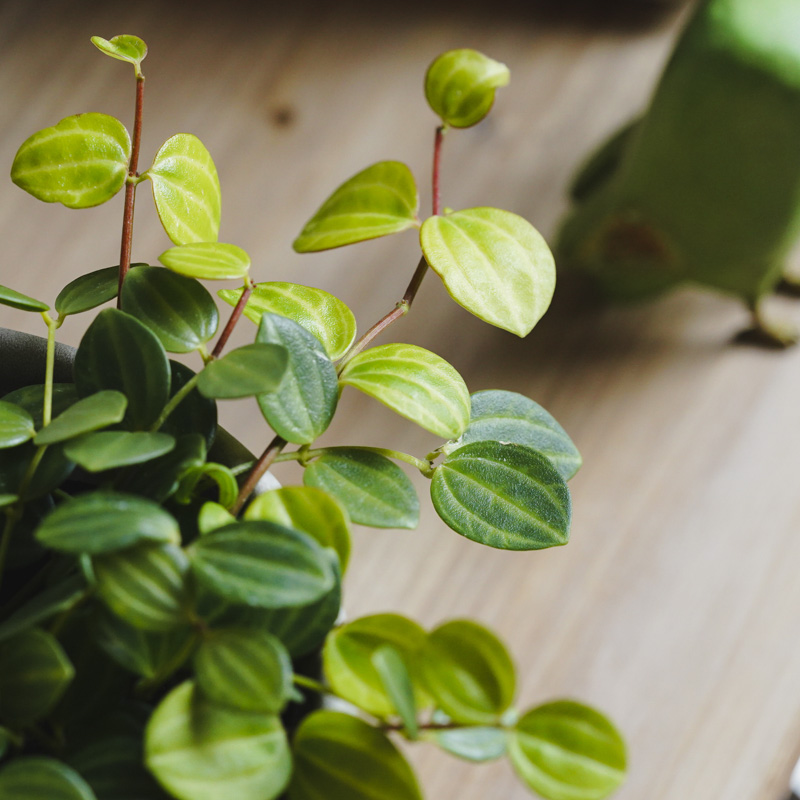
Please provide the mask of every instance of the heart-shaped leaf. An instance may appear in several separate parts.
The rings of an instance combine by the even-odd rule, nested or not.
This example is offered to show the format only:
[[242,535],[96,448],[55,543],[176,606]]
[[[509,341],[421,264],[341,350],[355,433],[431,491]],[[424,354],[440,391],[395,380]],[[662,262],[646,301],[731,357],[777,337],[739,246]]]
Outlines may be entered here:
[[12,167],[11,176],[14,183],[37,198],[46,202],[59,202],[70,208],[85,208],[101,204],[115,195],[124,185],[128,173],[131,150],[131,142],[128,132],[119,120],[101,113],[85,113],[62,119],[58,124],[35,133],[22,144],[17,153]]
[[38,446],[48,445],[68,440],[113,424],[119,423],[124,417],[127,405],[127,398],[121,392],[113,390],[103,390],[83,398],[57,416],[51,423],[37,434],[34,443]]
[[353,522],[379,528],[415,528],[419,520],[419,502],[413,485],[402,469],[382,455],[355,448],[337,448],[320,456],[306,467],[303,479],[305,484],[328,492],[341,502]]
[[0,304],[25,311],[38,312],[43,312],[49,310],[49,305],[43,302],[4,286],[0,286]]
[[252,396],[276,390],[280,384],[287,367],[288,354],[285,348],[276,344],[254,343],[233,350],[220,359],[210,362],[199,375],[197,387],[201,394],[209,398],[226,399]]
[[91,37],[91,41],[100,51],[113,58],[134,64],[138,75],[142,60],[146,57],[148,48],[145,42],[138,37],[131,35],[117,35],[108,40],[98,36]]
[[243,278],[248,274],[251,263],[249,255],[236,245],[212,242],[204,242],[174,247],[162,253],[159,259],[163,265],[174,272],[191,278],[213,280],[222,280]]
[[192,134],[180,133],[167,140],[159,150],[150,169],[144,174],[151,180],[156,207],[163,226],[170,239],[177,245],[182,245],[201,242],[216,242],[218,237],[221,211],[221,191],[216,168],[208,151],[199,139]]
[[340,186],[323,204],[305,226],[292,245],[297,252],[313,252],[337,247],[383,236],[401,231],[417,225],[418,196],[413,176],[407,166],[399,162],[387,161],[377,163],[360,172]]
[[89,472],[99,472],[149,461],[173,450],[176,443],[173,436],[163,433],[115,431],[106,431],[84,435],[67,443],[64,450],[67,457]]
[[564,544],[568,541],[571,507],[569,491],[564,480],[548,459],[527,447],[496,442],[474,442],[453,452],[435,470],[431,486],[431,497],[436,511],[449,527],[464,536],[480,543],[501,549],[518,550],[540,549]]
[[441,748],[452,755],[471,762],[480,763],[497,759],[506,754],[507,735],[505,730],[499,728],[467,726],[468,727],[437,731],[429,736]]
[[83,577],[79,575],[74,575],[59,583],[41,590],[0,624],[0,642],[46,621],[56,615],[64,612],[75,606],[86,594],[86,586]]
[[626,769],[625,742],[610,721],[596,710],[571,701],[557,701],[537,707],[523,715],[508,738],[508,749],[512,765],[520,777],[530,788],[549,800],[603,800],[624,782]]
[[[294,320],[315,336],[323,345],[330,359],[335,361],[342,357],[353,343],[357,331],[355,317],[347,305],[333,295],[320,289],[284,282],[265,282],[256,285],[245,306],[244,314],[256,324],[260,323],[262,314],[266,312],[277,314]],[[229,304],[236,305],[244,289],[219,290],[218,295]]]
[[476,208],[428,218],[421,228],[421,245],[427,262],[442,279],[447,290],[456,302],[484,321],[522,337],[527,335],[549,307],[555,287],[555,266],[553,257],[543,237],[523,218],[509,212],[491,208]]
[[[90,272],[78,277],[66,285],[57,296],[55,303],[56,310],[60,316],[64,317],[90,310],[116,297],[118,292],[119,272],[118,265]],[[147,266],[137,263],[130,267]]]
[[35,435],[34,420],[25,409],[13,403],[5,401],[0,401],[0,448],[12,447],[27,441]]
[[406,344],[388,344],[366,349],[347,362],[339,377],[342,384],[352,386],[383,403],[397,413],[411,420],[427,430],[444,438],[455,438],[461,435],[469,422],[470,408],[469,392],[459,373],[446,361],[434,353],[418,346]]
[[35,756],[14,759],[0,770],[0,796],[15,800],[98,800],[89,786],[77,772],[62,763],[50,758]]

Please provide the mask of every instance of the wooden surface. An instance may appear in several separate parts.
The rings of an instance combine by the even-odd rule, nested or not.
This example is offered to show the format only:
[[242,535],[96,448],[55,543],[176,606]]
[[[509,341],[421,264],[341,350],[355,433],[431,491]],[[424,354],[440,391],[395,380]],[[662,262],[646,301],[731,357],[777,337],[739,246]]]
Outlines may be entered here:
[[[645,306],[610,310],[589,305],[562,279],[552,311],[525,342],[476,321],[449,300],[435,276],[428,276],[411,315],[392,330],[390,338],[431,347],[461,370],[472,390],[501,387],[528,394],[556,415],[582,450],[586,465],[572,484],[575,509],[571,544],[542,553],[512,554],[493,551],[463,540],[438,521],[423,493],[422,523],[416,532],[359,530],[347,590],[349,615],[397,609],[428,624],[466,614],[495,626],[509,643],[519,665],[522,704],[568,695],[596,704],[615,718],[629,740],[631,772],[618,800],[783,800],[790,767],[800,752],[800,498],[798,491],[800,348],[780,354],[731,346],[730,337],[747,319],[735,302],[708,294],[681,292]],[[87,41],[91,34],[137,33],[150,43],[142,161],[145,166],[162,140],[183,129],[200,135],[216,159],[224,191],[222,239],[240,244],[253,255],[256,280],[290,280],[328,288],[355,308],[362,330],[395,304],[418,260],[414,233],[318,255],[295,256],[289,244],[309,215],[339,182],[377,159],[405,160],[418,175],[425,209],[434,120],[421,95],[423,70],[438,51],[455,46],[474,46],[510,65],[513,83],[500,93],[492,119],[470,131],[451,133],[446,143],[443,183],[446,206],[494,205],[521,213],[550,236],[564,208],[565,181],[586,149],[642,105],[663,62],[679,21],[673,14],[648,27],[587,24],[543,2],[524,11],[494,3],[492,20],[448,2],[429,12],[420,1],[380,16],[355,4],[309,3],[202,6],[141,3],[121,14],[100,3],[20,2],[0,4],[0,162],[8,167],[20,142],[33,131],[79,111],[106,111],[130,122],[133,95],[129,68],[101,57]],[[40,204],[6,182],[0,183],[1,282],[48,300],[77,273],[117,263],[121,197],[100,209],[78,212]],[[420,746],[415,755],[429,799],[521,799],[528,796],[504,763],[472,768]],[[346,392],[339,416],[323,442],[380,444],[423,455],[436,440],[354,392]],[[154,261],[168,245],[143,187],[136,213],[135,260]],[[269,437],[253,404],[233,403],[224,408],[226,424],[258,450]],[[36,317],[1,309],[0,324],[38,331]],[[64,341],[76,343],[82,333],[78,321],[62,328]],[[798,320],[800,307],[786,303],[784,313]]]

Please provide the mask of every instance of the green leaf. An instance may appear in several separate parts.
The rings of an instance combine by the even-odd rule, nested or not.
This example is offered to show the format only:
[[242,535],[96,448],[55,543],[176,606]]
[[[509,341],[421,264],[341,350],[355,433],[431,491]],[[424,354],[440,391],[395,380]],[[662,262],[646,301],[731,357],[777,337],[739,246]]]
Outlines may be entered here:
[[[3,401],[12,403],[21,407],[30,414],[34,421],[34,425],[37,429],[43,427],[43,408],[45,392],[44,383],[20,388],[9,393],[3,397]],[[79,400],[75,387],[73,383],[54,383],[52,389],[52,415],[57,416]]]
[[173,247],[162,253],[159,259],[163,265],[174,272],[191,278],[213,280],[221,280],[243,278],[249,273],[251,263],[249,255],[236,245],[212,242],[203,242]]
[[0,508],[3,508],[14,503],[18,501],[19,498],[18,495],[10,494],[0,494]]
[[235,522],[236,518],[222,505],[214,502],[208,501],[201,506],[198,518],[198,528],[201,535],[204,535],[216,529]]
[[418,196],[413,176],[407,166],[399,162],[386,161],[377,163],[360,172],[336,189],[307,223],[293,244],[295,251],[303,253],[324,250],[375,238],[402,231],[417,225]]
[[469,539],[493,547],[510,550],[531,550],[566,544],[568,540],[571,515],[571,499],[564,479],[547,458],[525,446],[503,444],[499,442],[473,442],[451,453],[435,470],[431,485],[431,497],[436,511],[449,527]]
[[508,746],[511,763],[522,780],[532,789],[548,800],[601,800],[617,789],[624,782],[626,767],[625,743],[619,733],[607,718],[595,710],[571,701],[557,701],[537,707],[523,715],[509,736]]
[[36,756],[15,759],[0,770],[0,796],[13,800],[98,800],[89,786],[77,772],[56,760],[44,757]]
[[0,646],[0,718],[13,725],[28,725],[42,718],[56,705],[74,676],[73,667],[57,640],[50,634],[35,628],[23,632],[3,642]]
[[122,308],[145,325],[158,337],[167,352],[186,353],[196,350],[214,336],[217,330],[219,319],[217,308],[209,292],[197,281],[162,268],[143,266],[130,271],[127,276],[122,288]]
[[474,393],[471,397],[471,413],[468,427],[457,441],[450,442],[441,448],[446,455],[470,443],[480,441],[496,441],[507,444],[525,445],[545,456],[550,460],[566,481],[576,474],[582,463],[582,459],[575,445],[561,426],[546,410],[532,400],[518,393],[499,390],[488,390]]
[[79,400],[60,414],[36,435],[34,442],[37,446],[49,445],[68,440],[113,424],[121,422],[124,417],[128,401],[123,393],[113,390],[103,390]]
[[197,690],[193,682],[188,681],[175,688],[158,706],[147,727],[145,741],[145,763],[166,790],[180,800],[272,800],[284,790],[291,773],[291,757],[285,733],[278,718],[258,712],[250,712],[217,705],[205,699]]
[[456,620],[441,625],[430,633],[419,659],[421,674],[426,688],[439,708],[455,721],[469,725],[495,725],[514,700],[516,686],[515,668],[504,645],[491,631],[470,620]]
[[38,312],[42,312],[47,311],[50,307],[45,303],[29,296],[18,292],[5,286],[0,286],[0,304],[25,311]]
[[59,487],[69,476],[74,468],[74,463],[65,458],[61,445],[51,446],[43,455],[30,480],[23,491],[23,483],[36,455],[38,449],[29,441],[15,447],[7,448],[0,448],[0,494],[16,494],[26,501],[42,497]]
[[85,396],[107,389],[121,391],[129,399],[123,426],[138,430],[147,429],[157,418],[168,399],[170,387],[170,372],[168,360],[163,347],[155,335],[145,326],[133,317],[116,309],[105,309],[99,313],[84,335],[75,356],[74,373],[76,386],[80,395]]
[[[361,618],[337,628],[328,635],[323,651],[323,664],[325,676],[334,692],[371,714],[383,718],[400,712],[395,703],[395,697],[387,690],[382,674],[374,660],[375,653],[388,645],[399,655],[407,668],[416,672],[419,656],[426,642],[427,634],[421,627],[411,620],[396,614],[379,614]],[[424,692],[418,684],[414,693],[416,706],[423,707],[428,701]]]
[[221,211],[221,191],[216,168],[208,151],[199,139],[192,134],[180,133],[167,140],[159,150],[149,170],[144,174],[151,180],[156,207],[163,226],[170,239],[177,245],[216,242],[218,237]]
[[328,428],[336,409],[339,394],[336,368],[328,357],[319,341],[299,324],[285,317],[265,312],[257,333],[257,342],[285,347],[288,359],[283,377],[275,392],[257,395],[259,407],[266,420],[276,433],[288,442],[299,444],[309,444],[314,441]]
[[419,730],[416,715],[416,703],[414,693],[414,688],[408,668],[403,658],[392,645],[382,645],[373,652],[371,658],[372,664],[378,673],[386,693],[401,719],[408,737],[413,740],[417,738]]
[[86,594],[86,586],[83,577],[79,575],[74,575],[58,583],[41,590],[3,621],[0,625],[0,642],[25,631],[57,615],[67,611],[74,607]]
[[278,388],[286,370],[288,359],[288,354],[285,348],[274,344],[254,343],[231,351],[220,359],[210,362],[199,375],[198,389],[206,398],[227,399],[246,397],[274,391]]
[[92,560],[98,594],[108,608],[131,625],[144,630],[157,632],[170,630],[188,622],[185,577],[189,567],[187,557],[181,549],[173,545],[159,545],[145,544],[118,552],[100,556]]
[[[244,315],[259,325],[263,313],[267,312],[281,315],[297,322],[316,337],[323,345],[330,359],[336,361],[345,354],[355,339],[357,330],[355,317],[347,305],[333,295],[320,289],[284,282],[264,282],[256,285],[245,306]],[[225,290],[218,291],[218,296],[234,307],[242,295],[243,289]]]
[[327,492],[308,486],[297,486],[269,491],[257,496],[246,509],[244,517],[249,520],[263,520],[275,523],[301,531],[313,537],[324,547],[332,548],[337,553],[343,574],[348,564],[351,546],[351,536],[350,525],[347,513],[339,501]]
[[147,46],[143,40],[133,35],[118,35],[109,40],[96,36],[91,37],[91,41],[100,51],[113,58],[134,64],[138,75],[141,63],[147,54]]
[[509,84],[510,74],[506,65],[491,59],[477,51],[469,49],[450,50],[439,56],[428,69],[425,80],[425,95],[429,104],[445,123],[458,128],[469,127],[478,123],[488,114],[494,102],[495,90]]
[[190,503],[194,496],[202,496],[207,489],[208,482],[213,480],[219,492],[219,503],[226,508],[232,507],[237,498],[239,489],[236,477],[230,469],[221,464],[212,462],[197,465],[188,470],[181,480],[180,488],[176,495],[176,501],[180,503]]
[[394,463],[382,455],[354,448],[337,448],[324,454],[310,463],[305,470],[303,479],[305,484],[328,492],[341,502],[353,522],[364,525],[381,528],[416,528],[419,520],[419,502],[413,485],[404,472]]
[[292,684],[292,666],[289,654],[277,638],[266,632],[249,630],[224,630],[208,634],[203,640],[194,657],[194,667],[198,688],[213,702],[247,711],[259,711],[266,714],[278,714],[287,702]]
[[428,264],[441,278],[447,290],[454,300],[480,319],[522,337],[527,335],[549,307],[555,287],[555,266],[553,257],[543,237],[523,218],[509,212],[491,208],[475,208],[441,216],[433,216],[426,220],[421,229],[421,246]]
[[198,583],[228,601],[266,608],[277,608],[309,604],[319,599],[335,585],[336,575],[319,544],[309,536],[301,532],[272,523],[260,521],[245,521],[223,527],[199,539],[191,548],[191,566]]
[[289,800],[318,800],[322,798],[346,798],[350,800],[374,800],[378,797],[394,800],[423,800],[412,769],[401,753],[384,733],[358,718],[338,712],[324,710],[315,712],[305,719],[298,730],[293,743],[295,768],[288,794]]
[[[75,279],[63,288],[57,297],[55,303],[55,308],[59,315],[63,317],[87,311],[115,298],[118,292],[119,266],[114,266],[90,272]],[[144,266],[137,263],[130,267]]]
[[11,172],[12,182],[38,199],[47,202],[59,202],[70,208],[84,208],[99,205],[114,196],[123,186],[127,177],[131,152],[131,142],[128,132],[120,121],[108,115],[97,113],[85,113],[62,119],[58,124],[35,133],[22,144],[15,157]]
[[[169,433],[179,439],[183,436],[200,434],[204,439],[206,448],[210,450],[215,440],[217,429],[217,407],[214,400],[203,396],[197,389],[193,389],[184,398],[161,426],[160,432]],[[185,365],[170,359],[171,381],[169,394],[172,398],[195,375],[194,371]]]
[[0,760],[2,760],[6,754],[8,750],[9,745],[11,742],[11,735],[10,731],[6,728],[0,726]]
[[112,431],[87,434],[67,443],[65,447],[65,455],[89,472],[100,472],[111,469],[146,462],[172,451],[175,447],[176,442],[173,436],[163,433]]
[[456,438],[463,432],[469,422],[470,400],[468,389],[458,372],[446,361],[430,351],[414,345],[402,344],[388,344],[366,349],[347,362],[339,377],[342,384],[352,386],[383,403],[397,413],[411,420],[427,430],[444,438]]
[[0,401],[0,448],[14,447],[27,441],[35,435],[34,421],[30,414],[23,408],[15,404],[5,401]]
[[141,541],[180,544],[180,533],[177,523],[172,516],[156,504],[146,499],[122,493],[98,490],[92,493],[80,495],[60,505],[44,519],[36,532],[36,538],[43,544],[54,549],[75,554],[87,553],[93,555],[111,552],[132,546]]
[[435,731],[429,736],[437,745],[450,754],[467,761],[481,763],[497,759],[505,755],[507,736],[506,731],[498,728],[470,726],[448,730]]

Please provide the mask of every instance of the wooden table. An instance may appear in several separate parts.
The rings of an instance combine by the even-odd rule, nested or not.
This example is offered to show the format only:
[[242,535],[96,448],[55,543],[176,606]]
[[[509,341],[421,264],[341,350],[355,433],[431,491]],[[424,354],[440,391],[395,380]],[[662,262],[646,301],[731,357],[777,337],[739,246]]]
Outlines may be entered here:
[[[800,496],[798,489],[800,349],[777,353],[731,346],[730,337],[747,319],[734,302],[706,293],[682,292],[644,306],[613,310],[584,303],[564,278],[555,305],[534,333],[524,341],[480,323],[450,301],[436,278],[428,276],[412,313],[390,336],[433,348],[460,370],[472,389],[503,388],[524,392],[549,408],[569,431],[584,455],[585,467],[572,484],[575,508],[570,546],[540,553],[512,554],[484,549],[449,532],[426,503],[418,532],[360,530],[347,588],[349,615],[397,609],[428,624],[466,614],[496,627],[510,644],[519,665],[523,705],[563,695],[584,699],[607,711],[622,726],[630,745],[631,774],[618,800],[783,800],[790,767],[800,751]],[[564,208],[564,187],[581,154],[644,103],[677,29],[675,14],[649,27],[588,26],[541,3],[524,12],[500,3],[491,20],[449,1],[428,12],[420,1],[379,16],[356,3],[222,4],[219,11],[181,3],[164,12],[147,0],[121,14],[100,3],[14,2],[0,5],[0,163],[9,166],[19,144],[31,132],[78,111],[103,111],[131,121],[132,83],[129,68],[102,58],[88,42],[91,34],[137,33],[150,44],[142,164],[174,132],[197,133],[212,151],[221,174],[224,202],[222,237],[250,251],[258,280],[291,280],[332,290],[357,310],[362,330],[398,300],[418,258],[414,233],[318,255],[296,256],[289,245],[308,216],[339,182],[374,161],[391,158],[411,164],[422,186],[423,208],[429,207],[428,173],[435,120],[421,96],[423,70],[438,51],[457,46],[473,46],[509,64],[513,79],[484,125],[448,136],[444,165],[444,203],[452,206],[495,205],[523,214],[550,236]],[[83,213],[40,204],[6,182],[0,184],[1,282],[46,299],[79,272],[116,263],[121,201]],[[521,800],[527,796],[504,762],[472,769],[421,746],[415,756],[429,798]],[[323,441],[390,445],[422,455],[435,440],[373,402],[347,391],[338,420]],[[136,214],[135,260],[154,260],[168,245],[143,188]],[[258,449],[269,437],[254,406],[239,402],[224,407],[226,424]],[[36,317],[1,309],[0,324],[38,331]],[[62,328],[66,342],[79,341],[80,321]],[[800,308],[787,303],[784,314],[800,319]]]

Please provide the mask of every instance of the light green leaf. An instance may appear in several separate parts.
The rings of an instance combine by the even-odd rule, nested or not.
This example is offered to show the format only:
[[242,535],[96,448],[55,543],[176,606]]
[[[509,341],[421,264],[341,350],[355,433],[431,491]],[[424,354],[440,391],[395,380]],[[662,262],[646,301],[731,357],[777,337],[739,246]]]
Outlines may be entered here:
[[275,391],[280,384],[287,367],[288,355],[286,348],[275,344],[255,343],[232,350],[220,359],[210,362],[199,375],[197,387],[201,394],[208,398],[227,399],[251,396]]
[[506,731],[498,728],[469,726],[468,727],[437,731],[428,736],[441,748],[452,755],[471,762],[480,763],[497,759],[505,755],[507,736]]
[[10,494],[4,494],[0,494],[0,508],[2,508],[17,502],[19,498],[18,495]]
[[226,508],[232,507],[238,497],[239,487],[235,475],[230,469],[221,464],[211,462],[194,466],[183,475],[176,497],[177,502],[190,503],[195,496],[200,495],[207,490],[209,481],[214,481],[218,490],[218,497],[220,505]]
[[511,763],[523,781],[532,789],[548,800],[601,800],[616,790],[624,782],[626,769],[625,742],[610,721],[596,710],[571,701],[557,701],[537,707],[523,715],[509,736],[508,746]]
[[373,652],[371,658],[372,663],[378,673],[386,693],[401,719],[408,737],[413,740],[417,738],[419,730],[416,715],[416,702],[414,694],[414,688],[408,667],[399,652],[392,645],[383,645]]
[[180,531],[174,518],[157,504],[143,498],[118,492],[98,491],[77,496],[60,505],[43,520],[36,532],[36,537],[42,544],[60,551],[77,554],[86,553],[96,555],[130,547],[141,541],[180,544]]
[[383,403],[397,413],[411,420],[427,430],[444,438],[455,438],[461,435],[469,422],[470,406],[469,392],[459,373],[446,361],[434,353],[418,346],[406,344],[388,344],[366,349],[347,362],[339,377],[342,384],[352,386]]
[[387,161],[374,164],[348,180],[331,195],[308,222],[293,244],[295,250],[302,253],[324,250],[396,233],[417,225],[418,196],[413,176],[408,167],[399,162]]
[[295,768],[288,794],[289,800],[318,800],[322,798],[346,798],[350,800],[375,800],[379,797],[394,800],[423,800],[412,769],[401,753],[383,732],[355,717],[338,712],[323,710],[314,713],[305,719],[298,730],[293,743]]
[[[389,646],[398,654],[414,679],[419,665],[418,659],[427,639],[427,634],[421,627],[411,620],[396,614],[378,614],[361,618],[333,630],[328,636],[323,651],[323,669],[328,682],[335,693],[371,714],[383,718],[400,712],[395,703],[395,699],[387,689],[381,670],[377,668],[373,657],[382,647]],[[423,707],[430,701],[418,683],[414,688],[415,707]],[[406,701],[404,710],[409,706]]]
[[4,286],[0,286],[0,304],[25,311],[38,312],[43,312],[49,310],[49,305],[43,302]]
[[288,442],[299,444],[309,444],[317,439],[329,426],[337,405],[339,393],[336,369],[317,339],[296,322],[278,315],[265,313],[259,326],[256,340],[261,343],[282,346],[288,355],[286,368],[279,386],[273,392],[257,395],[258,406],[266,420],[276,433]]
[[197,243],[216,242],[218,237],[221,211],[221,191],[216,168],[208,151],[199,139],[192,134],[180,133],[167,140],[158,152],[151,167],[145,174],[151,180],[156,207],[163,226],[170,239],[177,245]]
[[30,414],[23,408],[13,403],[5,401],[0,401],[0,448],[14,447],[27,441],[35,435],[34,421]]
[[346,570],[351,548],[351,536],[350,525],[347,513],[339,501],[329,493],[309,486],[283,488],[266,492],[256,497],[246,509],[244,517],[249,520],[263,520],[272,522],[301,531],[313,537],[324,547],[332,548],[337,553],[343,574]]
[[64,451],[67,457],[89,472],[100,472],[111,469],[146,462],[173,450],[176,443],[174,437],[164,433],[113,431],[86,434],[65,444]]
[[14,759],[0,770],[0,796],[12,800],[98,800],[89,786],[76,771],[51,758],[35,756]]
[[438,707],[454,720],[467,725],[495,725],[514,700],[516,686],[515,667],[502,642],[488,629],[470,620],[456,620],[441,625],[430,633],[419,657],[421,674],[426,688]]
[[429,67],[425,80],[425,95],[430,106],[446,123],[458,128],[470,127],[481,121],[489,112],[494,102],[495,90],[509,84],[510,74],[506,65],[491,59],[477,51],[469,49],[450,50],[439,56]]
[[[262,314],[266,312],[282,315],[299,323],[322,343],[330,359],[335,361],[342,357],[354,342],[357,330],[355,317],[347,305],[333,295],[320,289],[284,282],[264,282],[256,285],[245,306],[244,314],[256,324],[260,323]],[[219,296],[234,307],[242,295],[243,289],[227,290],[218,291]]]
[[354,448],[337,448],[315,459],[306,467],[303,478],[305,484],[328,492],[341,502],[353,522],[377,528],[415,528],[419,520],[419,502],[413,485],[402,469],[382,455]]
[[217,331],[219,316],[216,306],[209,292],[197,281],[162,268],[143,266],[130,271],[127,276],[122,288],[122,308],[147,326],[159,339],[167,352],[182,353],[192,352],[207,342]]
[[213,702],[247,711],[259,711],[266,714],[278,714],[287,702],[292,685],[292,664],[288,652],[276,637],[264,631],[244,630],[224,630],[209,633],[203,640],[194,657],[194,667],[198,688]]
[[51,423],[36,435],[34,442],[37,446],[49,445],[76,437],[122,421],[127,407],[127,398],[121,392],[113,390],[103,390],[83,398],[57,416]]
[[98,205],[110,199],[123,187],[128,173],[131,150],[131,142],[128,132],[120,121],[107,115],[98,113],[87,113],[64,118],[56,125],[35,133],[22,144],[15,157],[11,172],[12,182],[44,202],[59,202],[70,208],[84,208]]
[[236,518],[222,505],[211,501],[207,501],[201,506],[198,518],[198,530],[202,536],[216,529],[235,522]]
[[136,67],[137,76],[140,72],[139,68],[147,53],[147,46],[143,40],[133,35],[117,35],[108,40],[98,36],[91,37],[91,41],[100,51],[113,58],[131,63]]
[[453,452],[435,470],[431,485],[431,497],[436,511],[449,527],[464,536],[477,542],[501,549],[516,550],[540,549],[567,543],[571,516],[571,499],[565,481],[548,459],[527,447],[518,445],[505,445],[498,442],[473,442]]
[[[55,303],[55,308],[59,315],[64,317],[90,310],[116,297],[118,292],[119,270],[118,265],[90,272],[78,277],[66,285],[57,296]],[[130,266],[137,267],[144,265],[137,263]]]
[[173,247],[162,253],[159,259],[164,266],[176,273],[196,279],[220,280],[243,278],[248,274],[251,263],[249,255],[236,245],[212,242],[203,242]]
[[193,682],[189,681],[175,688],[159,705],[148,724],[145,737],[145,763],[166,790],[180,800],[272,800],[283,791],[291,775],[292,761],[285,733],[278,718],[258,712],[250,712],[217,705],[205,699],[197,690]]
[[245,521],[226,526],[201,537],[191,547],[191,566],[198,583],[227,601],[265,608],[277,608],[306,605],[319,599],[335,586],[336,576],[324,551],[316,541],[304,533],[272,523],[260,521]]
[[421,228],[421,245],[428,264],[441,277],[447,290],[454,300],[480,319],[522,337],[527,335],[549,307],[555,287],[555,266],[553,257],[543,237],[523,218],[509,212],[491,208],[476,208],[428,218]]
[[43,622],[74,607],[86,595],[86,586],[83,577],[79,575],[74,575],[61,582],[41,590],[28,601],[9,616],[0,625],[0,642],[27,630]]
[[468,427],[457,441],[450,442],[440,449],[447,454],[469,443],[480,441],[493,441],[527,446],[547,457],[566,481],[573,477],[582,464],[582,459],[575,445],[561,426],[546,410],[532,400],[518,393],[499,390],[488,390],[474,393],[471,397],[471,413]]

